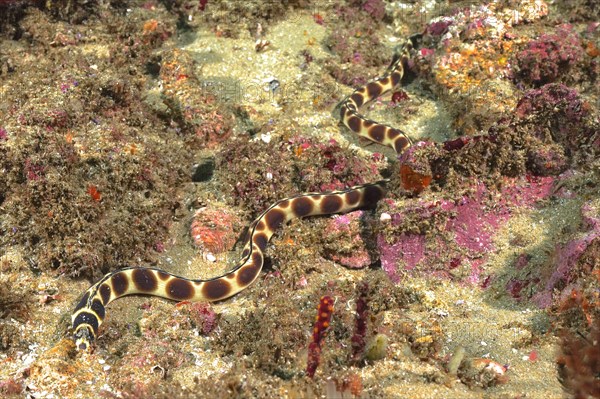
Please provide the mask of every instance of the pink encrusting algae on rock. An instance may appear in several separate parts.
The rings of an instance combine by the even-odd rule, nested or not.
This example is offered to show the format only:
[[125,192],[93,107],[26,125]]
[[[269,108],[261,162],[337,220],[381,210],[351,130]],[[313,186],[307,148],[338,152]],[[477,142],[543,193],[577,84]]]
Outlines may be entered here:
[[536,40],[529,42],[526,48],[517,53],[513,68],[517,78],[527,83],[539,86],[539,85],[556,81],[562,75],[568,75],[568,71],[573,67],[578,64],[585,54],[581,42],[577,33],[570,24],[563,24],[556,28],[555,33],[543,34]]
[[506,217],[503,211],[495,212],[487,212],[485,206],[482,206],[482,201],[487,190],[482,184],[478,184],[477,190],[472,197],[463,197],[455,207],[456,216],[448,221],[446,225],[446,229],[454,232],[456,243],[461,247],[473,254],[478,254],[486,252],[492,249],[492,242],[494,233],[500,224]]
[[217,325],[218,320],[218,316],[213,307],[210,303],[200,302],[196,303],[189,303],[189,309],[190,316],[196,327],[199,332],[204,335],[207,335],[215,329]]
[[[418,271],[430,273],[440,277],[454,275],[458,266],[470,267],[462,275],[463,281],[477,284],[482,282],[485,263],[488,255],[494,248],[493,242],[497,231],[511,216],[511,210],[516,207],[529,207],[537,201],[550,195],[553,177],[530,179],[506,179],[507,183],[499,193],[495,194],[482,183],[474,183],[471,195],[464,195],[452,201],[444,200],[433,202],[416,199],[398,209],[398,213],[392,213],[390,218],[391,230],[400,233],[388,235],[380,234],[377,242],[381,256],[382,268],[394,282],[398,282],[403,271]],[[436,235],[420,232],[405,232],[410,223],[430,225]],[[492,207],[490,201],[490,196],[494,197]]]
[[576,288],[578,275],[575,270],[579,260],[594,240],[600,239],[600,216],[597,209],[596,211],[588,201],[581,206],[581,212],[583,219],[583,224],[585,231],[575,238],[564,244],[557,244],[553,263],[552,261],[553,270],[549,278],[545,281],[544,286],[532,299],[539,306],[543,308],[549,307],[553,302],[555,292],[558,287],[564,287],[559,289],[560,293],[570,293],[573,288]]
[[393,282],[400,282],[400,276],[398,272],[398,261],[402,261],[404,265],[404,270],[412,270],[424,257],[426,240],[425,236],[417,234],[401,234],[397,241],[393,244],[387,244],[382,236],[378,236],[378,243],[381,253],[381,260],[382,268],[388,275]]

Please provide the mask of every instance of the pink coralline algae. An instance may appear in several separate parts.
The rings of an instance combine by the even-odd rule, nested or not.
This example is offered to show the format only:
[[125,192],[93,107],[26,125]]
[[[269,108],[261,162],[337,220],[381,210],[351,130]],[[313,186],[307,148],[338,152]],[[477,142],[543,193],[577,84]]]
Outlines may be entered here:
[[397,90],[392,94],[391,101],[394,105],[398,104],[405,101],[409,99],[409,97],[407,93],[403,90]]
[[600,215],[598,215],[598,210],[594,209],[589,203],[585,203],[581,209],[583,221],[586,231],[576,238],[567,242],[566,244],[557,244],[553,265],[555,266],[553,271],[549,278],[545,281],[543,289],[533,296],[533,301],[539,306],[543,308],[549,307],[553,301],[553,294],[557,288],[561,287],[560,292],[565,293],[569,293],[572,288],[576,288],[577,282],[577,277],[576,267],[579,260],[586,251],[593,241],[600,239]]
[[[577,91],[559,83],[546,84],[540,88],[527,91],[517,104],[515,111],[516,123],[530,126],[534,135],[545,143],[551,140],[563,146],[569,155],[579,151],[581,144],[594,135],[597,125],[589,121],[591,114],[591,106],[581,97]],[[560,154],[549,154],[548,159],[559,155]],[[547,137],[549,131],[552,137]],[[545,126],[551,126],[550,130]]]
[[440,19],[433,22],[428,25],[426,29],[427,33],[433,36],[439,36],[447,32],[449,26],[453,24],[454,20],[449,17],[441,17]]
[[516,77],[523,81],[537,86],[553,82],[559,79],[561,75],[566,73],[577,63],[584,57],[584,51],[581,41],[577,33],[573,29],[571,25],[565,24],[557,27],[555,34],[544,34],[536,40],[529,43],[526,48],[517,54],[514,66]]
[[576,90],[562,84],[549,84],[537,89],[528,90],[519,101],[514,112],[518,118],[530,118],[534,115],[551,111],[559,111],[569,122],[579,122],[590,113],[589,107],[584,107],[584,102]]
[[382,235],[378,237],[378,243],[381,253],[381,258],[382,268],[393,282],[400,282],[400,276],[398,272],[398,261],[402,262],[404,270],[413,270],[416,266],[425,256],[425,251],[426,237],[418,234],[404,234],[403,232],[395,243],[391,244],[386,243]]
[[[0,393],[7,395],[18,395],[23,392],[24,388],[22,381],[16,379],[10,378],[5,380],[0,381]],[[2,4],[0,1],[0,5]]]
[[198,302],[200,303],[195,303],[189,304],[189,310],[191,318],[199,332],[204,335],[208,335],[216,327],[218,320],[218,316],[215,312],[209,303]]
[[[458,267],[468,268],[461,274],[466,282],[487,285],[483,268],[489,252],[494,249],[493,242],[497,230],[510,216],[511,208],[530,206],[540,199],[548,197],[551,193],[553,177],[518,180],[506,178],[507,182],[501,192],[496,194],[493,200],[488,199],[494,194],[481,183],[475,184],[472,195],[465,195],[452,201],[444,200],[433,202],[416,199],[408,206],[404,205],[401,213],[392,213],[389,220],[391,232],[401,232],[397,235],[388,233],[378,237],[378,245],[381,255],[382,268],[394,282],[398,282],[405,271],[417,271],[430,273],[439,277],[456,276]],[[426,232],[410,232],[410,226],[415,224],[426,226],[437,233],[431,235]],[[495,202],[492,207],[489,201]]]
[[44,166],[33,162],[28,157],[25,161],[24,169],[24,173],[28,181],[36,181],[44,178],[46,169]]
[[361,8],[373,18],[377,20],[382,20],[385,15],[385,3],[381,0],[366,0]]
[[328,259],[350,268],[362,268],[372,264],[375,260],[368,244],[370,239],[368,229],[364,229],[364,224],[368,222],[368,217],[366,213],[362,211],[358,211],[348,214],[340,215],[329,220],[323,236],[323,256]]
[[447,222],[446,228],[454,232],[456,243],[461,247],[475,254],[487,252],[492,248],[492,241],[494,233],[499,226],[501,221],[505,218],[504,211],[496,212],[487,212],[481,201],[486,191],[484,187],[480,185],[477,190],[473,198],[464,197],[455,206],[456,216]]

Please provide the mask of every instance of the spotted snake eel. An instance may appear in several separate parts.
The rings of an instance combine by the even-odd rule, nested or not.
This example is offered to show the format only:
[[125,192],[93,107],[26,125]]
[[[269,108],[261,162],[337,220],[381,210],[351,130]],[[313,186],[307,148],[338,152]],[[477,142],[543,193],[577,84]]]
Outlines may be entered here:
[[[302,194],[277,201],[258,216],[250,226],[240,260],[232,270],[220,276],[208,279],[188,279],[156,268],[138,267],[128,267],[107,274],[85,291],[72,314],[72,328],[76,347],[80,350],[88,350],[95,339],[106,312],[105,307],[114,300],[127,295],[141,294],[157,296],[177,301],[217,301],[230,297],[244,289],[255,281],[263,267],[265,250],[270,239],[278,228],[295,218],[348,212],[358,209],[374,206],[385,194],[385,185],[388,180],[360,185],[338,191]],[[392,147],[399,155],[411,145],[410,139],[401,130],[370,120],[358,112],[361,106],[394,89],[400,82],[404,74],[404,66],[415,43],[414,37],[397,47],[391,64],[383,75],[355,91],[339,103],[335,110],[341,122],[355,133],[372,141]]]

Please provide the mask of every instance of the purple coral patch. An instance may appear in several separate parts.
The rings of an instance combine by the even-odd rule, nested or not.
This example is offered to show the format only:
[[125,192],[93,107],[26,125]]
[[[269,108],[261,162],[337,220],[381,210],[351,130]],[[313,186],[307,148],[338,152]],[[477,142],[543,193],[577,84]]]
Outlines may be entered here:
[[528,83],[539,85],[557,81],[560,76],[582,59],[584,52],[581,41],[577,33],[573,29],[571,25],[565,24],[557,27],[556,33],[550,34],[543,34],[536,40],[530,42],[526,48],[517,54],[515,63],[516,75],[520,79]]
[[422,260],[425,254],[425,248],[426,240],[424,236],[413,234],[401,234],[396,243],[390,244],[386,243],[384,238],[381,235],[378,239],[378,243],[381,253],[382,268],[392,281],[396,283],[400,281],[400,277],[397,266],[398,262],[404,264],[404,269],[409,270],[414,269],[418,262]]
[[382,20],[385,15],[385,3],[381,0],[366,0],[361,8],[370,15],[373,19],[378,20]]
[[502,220],[502,215],[491,212],[487,213],[484,207],[480,205],[485,191],[484,187],[480,184],[474,198],[463,198],[456,206],[456,217],[448,221],[446,228],[455,232],[455,238],[458,245],[475,253],[480,252],[489,251],[492,247],[492,243],[493,233],[497,228]]
[[581,207],[584,223],[589,228],[583,235],[570,241],[565,244],[558,244],[556,248],[555,263],[556,267],[544,285],[544,288],[533,297],[533,301],[542,308],[549,307],[552,303],[554,290],[559,287],[565,287],[561,292],[570,292],[569,285],[575,284],[576,277],[574,271],[578,261],[594,240],[600,239],[600,217],[594,213],[588,202]]
[[[472,195],[459,197],[453,201],[443,201],[431,202],[414,199],[411,204],[402,206],[398,213],[391,213],[390,222],[394,233],[386,238],[383,234],[378,237],[378,245],[381,256],[382,267],[392,281],[396,282],[400,280],[401,271],[419,271],[442,277],[453,275],[455,269],[461,266],[469,268],[463,276],[466,283],[478,284],[482,280],[488,253],[495,248],[493,242],[497,230],[510,218],[512,208],[532,206],[537,200],[550,196],[553,177],[519,180],[510,179],[494,201],[493,208],[488,205],[490,191],[481,183],[474,185]],[[435,225],[434,229],[441,234],[429,234],[406,233],[404,229],[409,220],[416,224]]]
[[454,20],[448,17],[445,17],[429,24],[426,29],[428,34],[435,36],[439,36],[447,32],[449,26],[453,24]]

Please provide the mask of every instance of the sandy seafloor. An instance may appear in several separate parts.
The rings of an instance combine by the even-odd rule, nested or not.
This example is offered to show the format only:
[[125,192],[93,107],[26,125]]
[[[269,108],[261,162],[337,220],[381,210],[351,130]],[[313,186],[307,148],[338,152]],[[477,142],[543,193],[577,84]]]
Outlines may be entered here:
[[[64,328],[72,307],[91,282],[50,271],[34,272],[28,267],[26,247],[4,243],[2,250],[2,285],[26,287],[31,294],[26,314],[1,319],[20,336],[0,348],[0,386],[4,395],[35,398],[148,397],[200,397],[222,394],[231,397],[271,397],[502,398],[569,398],[559,380],[556,361],[559,351],[559,338],[552,330],[552,316],[529,299],[516,300],[498,285],[483,289],[477,284],[420,273],[406,274],[397,285],[418,299],[376,313],[378,330],[391,338],[384,358],[351,367],[345,360],[350,343],[336,342],[336,334],[330,334],[323,343],[324,362],[312,380],[305,375],[306,355],[320,291],[338,298],[332,324],[352,321],[352,288],[371,274],[387,278],[377,266],[351,270],[320,256],[317,229],[327,227],[326,217],[294,222],[272,240],[266,255],[277,254],[276,263],[247,290],[211,307],[220,317],[214,330],[204,336],[192,327],[176,332],[181,316],[175,303],[160,298],[130,297],[111,303],[94,353],[75,354]],[[359,141],[330,114],[334,104],[322,106],[323,84],[340,91],[330,96],[337,99],[353,90],[333,80],[320,62],[332,55],[323,43],[336,27],[328,23],[328,8],[321,11],[324,24],[315,23],[314,9],[294,9],[265,27],[264,38],[271,43],[262,51],[255,51],[255,37],[243,28],[237,38],[216,35],[213,27],[198,24],[169,43],[191,54],[200,83],[213,85],[226,102],[253,109],[249,119],[259,127],[275,120],[276,128],[256,135],[253,140],[267,142],[295,131],[324,143],[332,139],[366,159],[375,151],[391,158],[395,156],[391,150]],[[524,251],[540,263],[551,262],[553,247],[577,236],[584,201],[598,214],[600,197],[587,188],[578,194],[576,182],[571,184],[569,194],[546,199],[529,206],[509,205],[510,217],[498,226],[483,265],[486,275],[504,274]],[[255,322],[258,317],[278,315],[278,301],[267,301],[266,280],[274,278],[282,283],[276,298],[291,301],[286,306],[287,320],[295,319],[306,329],[295,333],[294,340],[306,342],[295,346],[296,356],[283,344],[287,364],[279,368],[268,366],[270,356],[232,349],[218,341],[229,324],[246,328],[290,331],[277,320],[264,320],[264,326]],[[172,219],[164,252],[158,254],[155,266],[189,277],[213,277],[231,266],[232,254],[219,254],[215,263],[193,244],[188,234],[194,206],[187,207]],[[402,128],[415,140],[442,142],[458,137],[448,106],[413,84],[405,88],[416,111],[402,118]],[[506,379],[487,386],[466,383],[446,370],[448,359],[461,347],[470,359],[490,359],[507,366]],[[226,204],[219,182],[181,183],[181,203]],[[404,322],[426,327],[423,336],[441,344],[425,358],[418,358],[400,332],[388,332]],[[296,255],[323,270],[306,272],[307,285],[300,287],[286,281],[286,269]],[[370,118],[398,123],[387,95],[368,112]],[[362,386],[360,395],[337,391],[331,381],[357,374]],[[390,51],[400,38],[388,22],[373,32]],[[287,340],[279,334],[247,333],[236,335],[227,330],[228,340]],[[164,82],[150,79],[146,100],[159,102]],[[308,49],[314,59],[308,69],[300,70],[298,53]],[[198,158],[209,158],[229,144],[198,150]],[[442,198],[440,193],[426,190],[420,195],[425,201]],[[328,281],[335,281],[344,293],[324,292]],[[158,343],[164,347],[150,358],[140,359]],[[289,239],[315,246],[287,248]],[[265,89],[274,78],[281,84],[273,93]],[[53,287],[53,300],[41,299],[47,287]],[[303,276],[303,265],[294,265],[293,277]],[[598,187],[598,175],[591,174],[588,187]],[[374,289],[373,303],[385,302],[384,298]],[[383,70],[379,67],[370,69],[374,78]],[[263,343],[254,347],[265,351],[269,346]],[[242,136],[246,133],[238,128],[233,135]],[[208,389],[212,380],[221,387]],[[515,249],[515,237],[523,242]],[[337,317],[338,307],[347,313]],[[334,361],[331,353],[341,354]]]

